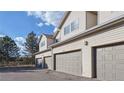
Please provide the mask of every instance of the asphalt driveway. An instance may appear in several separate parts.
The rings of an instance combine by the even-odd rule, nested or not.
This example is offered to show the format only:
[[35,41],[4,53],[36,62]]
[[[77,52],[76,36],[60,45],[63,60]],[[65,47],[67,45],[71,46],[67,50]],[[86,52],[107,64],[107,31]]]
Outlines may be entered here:
[[7,67],[5,68],[0,68],[0,81],[93,81],[97,79],[93,79],[82,77],[76,76],[64,73],[53,71],[45,69],[44,70],[42,69],[37,69],[34,67],[9,67],[9,68]]

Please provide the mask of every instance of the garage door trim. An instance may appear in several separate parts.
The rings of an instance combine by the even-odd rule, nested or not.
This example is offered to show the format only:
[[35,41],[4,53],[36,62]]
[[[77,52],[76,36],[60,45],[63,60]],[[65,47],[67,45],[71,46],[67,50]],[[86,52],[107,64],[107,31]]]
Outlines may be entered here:
[[97,59],[96,61],[97,57],[97,52],[96,54],[97,48],[102,48],[109,47],[113,46],[124,45],[124,41],[121,42],[118,42],[106,44],[92,47],[92,76],[93,78],[97,78]]
[[[58,54],[62,54],[71,52],[82,51],[82,49],[75,49],[77,50],[66,51],[53,54],[54,56],[54,70],[56,70],[56,55]],[[82,57],[82,52],[81,55]],[[82,65],[82,63],[80,64]],[[82,68],[82,66],[80,67]],[[82,70],[82,72],[83,72],[83,71]]]
[[56,70],[56,55],[68,53],[73,52],[81,51],[81,74],[82,76],[83,68],[82,70],[83,65],[82,60],[82,49],[77,49],[75,50],[67,51],[56,53],[54,55],[54,70]]

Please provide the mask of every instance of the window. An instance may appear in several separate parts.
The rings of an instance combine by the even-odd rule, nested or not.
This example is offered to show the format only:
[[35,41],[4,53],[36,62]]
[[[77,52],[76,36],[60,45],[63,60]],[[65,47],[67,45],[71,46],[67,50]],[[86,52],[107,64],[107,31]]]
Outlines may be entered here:
[[64,35],[66,35],[75,30],[79,28],[79,22],[80,21],[76,20],[74,21],[70,24],[64,28]]
[[71,33],[70,32],[70,25],[69,25],[65,27],[64,30],[64,35]]
[[44,41],[42,42],[41,43],[41,47],[45,46],[45,41]]
[[71,24],[71,31],[73,31],[79,28],[79,21],[77,19],[75,22],[74,20]]
[[55,42],[59,42],[59,39],[55,39]]

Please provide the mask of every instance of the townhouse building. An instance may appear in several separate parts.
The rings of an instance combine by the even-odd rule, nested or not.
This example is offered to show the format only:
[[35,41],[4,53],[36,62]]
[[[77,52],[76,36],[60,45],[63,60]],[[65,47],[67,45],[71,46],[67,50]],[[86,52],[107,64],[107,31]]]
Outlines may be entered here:
[[124,12],[122,11],[67,11],[69,12],[65,12],[65,14],[61,20],[57,30],[53,35],[45,35],[43,34],[40,39],[39,48],[39,52],[35,53],[36,64],[39,61],[42,65],[43,63],[43,68],[48,68],[48,69],[66,73],[74,75],[92,78],[96,78],[99,80],[124,80]]

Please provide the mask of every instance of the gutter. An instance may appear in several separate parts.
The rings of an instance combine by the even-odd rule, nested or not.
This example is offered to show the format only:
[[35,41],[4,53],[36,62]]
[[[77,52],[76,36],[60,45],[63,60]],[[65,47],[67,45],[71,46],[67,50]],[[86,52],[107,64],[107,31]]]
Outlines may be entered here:
[[66,43],[80,38],[83,37],[90,35],[94,33],[100,32],[99,31],[113,26],[119,23],[120,23],[124,22],[124,15],[122,15],[114,19],[112,19],[108,21],[101,24],[95,26],[80,33],[66,40],[62,41],[59,42],[51,45],[48,47],[55,47]]

